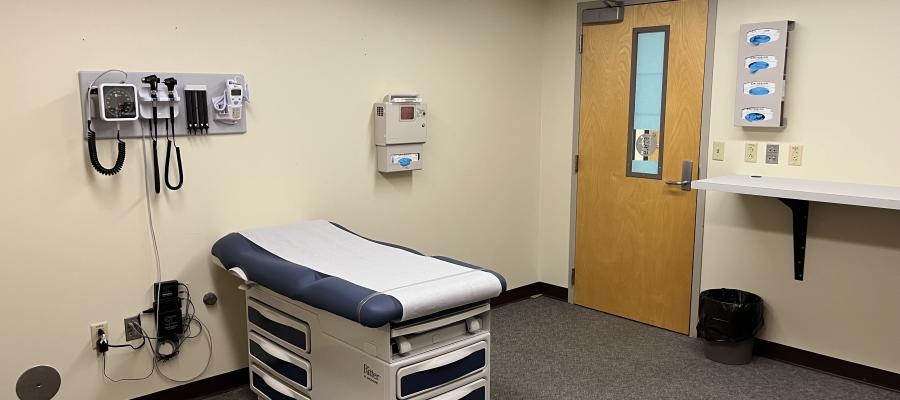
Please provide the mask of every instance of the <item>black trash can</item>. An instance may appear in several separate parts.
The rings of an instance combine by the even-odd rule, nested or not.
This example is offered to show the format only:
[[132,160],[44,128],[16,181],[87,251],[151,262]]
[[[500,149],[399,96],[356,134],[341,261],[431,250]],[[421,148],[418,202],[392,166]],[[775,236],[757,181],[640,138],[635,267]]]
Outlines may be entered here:
[[721,363],[735,365],[745,364],[750,362],[752,358],[753,342],[756,334],[763,324],[763,301],[761,297],[755,294],[735,289],[727,289],[723,288],[706,290],[701,292],[699,302],[699,320],[697,326],[698,336],[704,340],[704,354],[708,359]]

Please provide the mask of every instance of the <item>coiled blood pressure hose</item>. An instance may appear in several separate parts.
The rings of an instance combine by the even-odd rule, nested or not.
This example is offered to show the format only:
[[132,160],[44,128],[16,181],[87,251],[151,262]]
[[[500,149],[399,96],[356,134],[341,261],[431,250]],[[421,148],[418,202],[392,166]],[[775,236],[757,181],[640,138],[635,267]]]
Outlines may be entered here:
[[92,167],[99,173],[106,176],[111,176],[120,172],[124,165],[126,154],[126,143],[120,139],[118,128],[117,130],[118,152],[115,164],[112,168],[105,168],[100,161],[97,153],[96,136],[96,132],[92,129],[90,120],[88,120],[88,148],[90,160]]
[[93,103],[90,97],[92,90],[96,90],[94,84],[105,75],[110,72],[119,72],[127,77],[127,73],[123,71],[114,69],[105,71],[95,78],[88,87],[85,97],[88,108],[87,116],[88,146],[89,157],[92,167],[99,173],[106,176],[111,176],[119,173],[122,169],[125,161],[126,153],[126,143],[119,138],[119,128],[117,131],[118,151],[115,164],[112,168],[107,168],[103,166],[98,157],[96,139],[96,133],[92,128]]

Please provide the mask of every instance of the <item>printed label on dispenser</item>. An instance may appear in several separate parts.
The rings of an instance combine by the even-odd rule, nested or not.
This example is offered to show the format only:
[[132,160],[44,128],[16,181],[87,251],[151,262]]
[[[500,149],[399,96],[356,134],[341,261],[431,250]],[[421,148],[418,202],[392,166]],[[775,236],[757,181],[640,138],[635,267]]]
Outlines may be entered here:
[[745,58],[744,62],[745,68],[749,69],[751,73],[755,73],[758,71],[766,69],[774,68],[778,65],[776,57],[771,55],[756,55]]
[[768,121],[773,119],[774,113],[772,109],[764,107],[750,107],[742,109],[742,118],[747,121],[750,122]]
[[391,164],[398,164],[402,167],[410,167],[413,162],[418,161],[420,156],[419,153],[411,153],[407,154],[401,154],[391,155]]
[[745,94],[754,96],[767,95],[774,93],[776,87],[774,83],[770,82],[748,82],[743,84],[743,90]]
[[748,32],[746,36],[747,42],[755,46],[776,41],[780,38],[780,31],[776,29],[771,29],[765,28],[763,29],[755,29]]

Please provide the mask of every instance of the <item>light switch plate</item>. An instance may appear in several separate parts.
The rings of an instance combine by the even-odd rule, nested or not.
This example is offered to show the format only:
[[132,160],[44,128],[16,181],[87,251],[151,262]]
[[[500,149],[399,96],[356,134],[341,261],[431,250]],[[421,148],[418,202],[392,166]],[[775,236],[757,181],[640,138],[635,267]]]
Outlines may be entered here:
[[744,161],[748,163],[756,163],[757,161],[758,147],[757,143],[745,143],[745,156]]
[[766,149],[766,164],[779,164],[779,144],[767,144]]
[[725,142],[713,142],[713,150],[712,159],[718,161],[724,161],[725,153]]
[[803,152],[803,146],[796,144],[791,144],[789,151],[789,157],[788,164],[792,166],[802,166]]

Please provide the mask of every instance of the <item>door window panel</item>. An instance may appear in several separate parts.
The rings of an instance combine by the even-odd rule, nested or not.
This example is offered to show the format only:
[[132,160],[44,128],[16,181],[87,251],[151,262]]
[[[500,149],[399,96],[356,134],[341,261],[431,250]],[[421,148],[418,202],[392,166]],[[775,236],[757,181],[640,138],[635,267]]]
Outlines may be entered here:
[[633,32],[631,95],[630,116],[627,176],[654,179],[661,179],[662,175],[666,81],[668,50],[669,26],[646,28],[635,28]]

